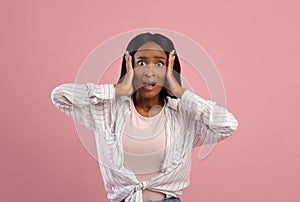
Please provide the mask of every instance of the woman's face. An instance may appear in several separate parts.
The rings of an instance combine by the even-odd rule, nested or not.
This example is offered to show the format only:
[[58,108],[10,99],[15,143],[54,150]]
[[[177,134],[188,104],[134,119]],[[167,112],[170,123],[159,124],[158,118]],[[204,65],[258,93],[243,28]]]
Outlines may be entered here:
[[137,93],[137,96],[141,96],[144,98],[153,98],[160,95],[159,94],[164,86],[166,74],[166,68],[167,56],[164,51],[159,45],[154,42],[147,42],[140,47],[137,51],[134,56],[134,62],[133,66],[134,70],[133,86]]

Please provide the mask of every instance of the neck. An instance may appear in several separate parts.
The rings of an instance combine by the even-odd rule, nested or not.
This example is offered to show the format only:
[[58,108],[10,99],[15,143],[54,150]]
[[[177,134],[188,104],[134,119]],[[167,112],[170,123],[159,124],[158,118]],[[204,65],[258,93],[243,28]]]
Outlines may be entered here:
[[151,98],[146,98],[138,95],[138,93],[137,93],[134,98],[134,103],[136,107],[138,107],[147,112],[154,106],[160,105],[162,108],[164,104],[165,103],[161,102],[159,95],[156,96]]

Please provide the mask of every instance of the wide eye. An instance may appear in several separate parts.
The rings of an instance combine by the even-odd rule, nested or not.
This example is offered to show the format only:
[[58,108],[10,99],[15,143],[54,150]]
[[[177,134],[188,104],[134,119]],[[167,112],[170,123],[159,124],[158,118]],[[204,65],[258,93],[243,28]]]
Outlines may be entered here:
[[161,62],[159,62],[155,64],[157,65],[155,66],[159,67],[163,67],[165,65]]
[[137,62],[138,66],[145,66],[147,64],[145,62],[140,60],[140,61]]

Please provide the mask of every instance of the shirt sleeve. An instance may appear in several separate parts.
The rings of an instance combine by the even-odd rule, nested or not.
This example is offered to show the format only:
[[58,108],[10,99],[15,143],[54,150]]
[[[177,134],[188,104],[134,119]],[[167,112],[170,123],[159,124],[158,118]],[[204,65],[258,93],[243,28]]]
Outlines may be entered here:
[[206,100],[188,90],[186,90],[183,94],[181,98],[181,103],[183,108],[186,109],[188,118],[195,122],[194,126],[195,126],[196,139],[195,146],[199,146],[203,144],[208,144],[215,143],[224,139],[230,136],[236,131],[238,126],[238,122],[236,118],[225,108],[221,106],[216,105],[216,102],[210,100]]
[[82,124],[89,129],[95,130],[97,123],[98,125],[105,124],[106,120],[110,113],[109,109],[111,108],[110,106],[115,97],[115,92],[113,84],[105,84],[99,85],[91,83],[83,84],[79,84],[65,83],[67,84],[62,84],[54,88],[51,93],[51,99],[54,105],[62,112],[76,121]]

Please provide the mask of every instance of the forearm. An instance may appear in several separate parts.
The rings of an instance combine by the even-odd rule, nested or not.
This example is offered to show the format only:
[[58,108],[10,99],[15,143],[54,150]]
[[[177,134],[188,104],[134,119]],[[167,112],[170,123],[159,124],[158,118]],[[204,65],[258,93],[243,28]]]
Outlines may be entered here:
[[61,107],[67,108],[72,106],[73,104],[78,105],[87,105],[88,103],[88,89],[86,85],[84,84],[79,84],[65,83],[67,84],[62,84],[54,88],[51,93],[51,99],[54,105]]
[[[115,96],[114,93],[114,88],[112,84],[105,84],[99,85],[91,83],[83,84],[74,84],[71,83],[67,84],[62,84],[53,89],[51,93],[51,99],[54,105],[61,111],[68,116],[92,130],[105,124],[111,120],[107,118],[111,112],[113,100]],[[101,114],[97,112],[102,111]]]
[[84,84],[80,84],[66,83],[67,84],[62,84],[53,89],[51,93],[51,99],[53,103],[53,104],[57,105],[61,107],[69,107],[73,105],[78,106],[83,106],[91,104],[96,104],[104,100],[114,99],[114,88],[110,85],[112,84],[105,84],[99,85],[91,83]]
[[188,111],[188,113],[192,115],[197,121],[205,124],[209,129],[226,136],[231,134],[236,131],[238,126],[238,122],[234,116],[225,108],[216,104],[216,102],[210,100],[206,100],[197,95],[196,95],[189,91],[185,91],[182,97],[181,101],[184,109]]
[[176,87],[176,88],[173,93],[174,93],[174,94],[177,98],[181,98],[183,94],[186,90],[186,89],[180,86]]

